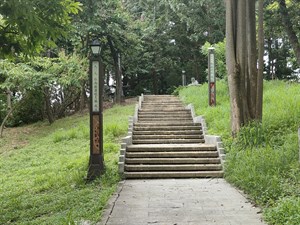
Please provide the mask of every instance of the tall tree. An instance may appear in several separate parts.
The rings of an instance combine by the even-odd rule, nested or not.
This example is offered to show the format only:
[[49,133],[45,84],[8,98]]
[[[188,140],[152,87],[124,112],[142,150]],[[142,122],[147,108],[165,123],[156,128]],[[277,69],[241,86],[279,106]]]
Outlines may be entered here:
[[257,90],[256,113],[257,119],[262,120],[263,94],[263,79],[264,61],[263,56],[264,58],[264,24],[263,26],[264,19],[264,15],[263,17],[264,11],[264,2],[263,0],[259,0],[258,5],[258,65],[257,84]]
[[256,41],[256,28],[255,5],[255,1],[251,0],[240,1],[238,0],[226,0],[226,44],[227,46],[226,59],[228,75],[229,90],[231,107],[231,124],[232,134],[234,135],[238,132],[242,125],[246,124],[252,120],[258,119],[257,102],[257,85],[261,80],[258,81],[257,76],[257,64]]
[[[295,55],[297,59],[298,66],[300,66],[300,44],[298,39],[297,34],[294,28],[294,26],[289,13],[285,0],[277,0],[279,4],[279,9],[282,20],[284,26],[290,42],[295,53]],[[299,25],[300,24],[295,25],[298,27]],[[296,3],[294,4],[298,4],[300,3]]]

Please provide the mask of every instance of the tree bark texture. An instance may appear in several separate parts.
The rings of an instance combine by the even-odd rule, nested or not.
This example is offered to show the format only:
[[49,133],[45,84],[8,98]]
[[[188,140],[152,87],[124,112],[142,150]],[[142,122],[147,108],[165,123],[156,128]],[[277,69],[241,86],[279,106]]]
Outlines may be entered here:
[[8,89],[6,94],[7,96],[7,107],[8,111],[4,119],[1,124],[0,129],[0,138],[2,138],[3,137],[3,133],[4,127],[8,119],[12,113],[13,111],[11,96],[11,91],[9,90]]
[[45,87],[44,90],[44,94],[45,104],[46,114],[49,122],[51,125],[54,121],[53,113],[52,110],[51,101],[51,97],[50,92],[48,87]]
[[121,71],[119,65],[118,53],[114,47],[113,43],[111,39],[112,38],[108,36],[108,43],[110,47],[111,52],[114,63],[115,72],[116,88],[116,102],[117,104],[121,104],[122,96],[122,82]]
[[228,76],[229,89],[231,109],[231,130],[234,137],[241,127],[248,122],[257,118],[257,112],[256,108],[257,102],[257,81],[258,83],[257,74],[256,29],[255,6],[255,1],[249,0],[239,1],[241,0],[226,0],[226,61]]
[[286,1],[284,0],[278,0],[279,5],[279,9],[282,20],[290,42],[295,53],[295,57],[296,55],[298,65],[300,66],[300,44],[298,38],[294,29],[293,30],[293,25],[290,18],[286,4]]
[[156,70],[155,68],[152,68],[151,75],[152,73],[152,82],[153,88],[153,92],[156,96],[158,93],[158,80]]
[[257,119],[261,121],[262,121],[262,115],[263,103],[262,105],[263,99],[263,77],[264,61],[263,56],[264,58],[264,27],[263,23],[264,19],[263,14],[264,11],[263,6],[264,1],[263,0],[259,0],[258,13],[258,66],[257,85],[257,92],[256,107],[256,111]]

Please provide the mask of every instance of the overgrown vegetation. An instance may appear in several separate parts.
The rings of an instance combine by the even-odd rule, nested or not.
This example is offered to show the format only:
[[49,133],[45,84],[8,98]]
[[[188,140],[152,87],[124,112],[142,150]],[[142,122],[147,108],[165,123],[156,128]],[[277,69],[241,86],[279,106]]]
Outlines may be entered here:
[[227,155],[226,159],[225,176],[227,180],[246,192],[254,202],[264,208],[264,217],[269,224],[279,225],[285,224],[294,225],[299,225],[300,205],[300,165],[298,159],[298,140],[297,131],[300,124],[300,87],[299,83],[293,83],[278,81],[273,81],[265,82],[263,120],[262,124],[253,123],[243,127],[235,139],[231,139],[230,128],[230,112],[228,90],[227,84],[222,80],[217,82],[217,107],[208,107],[207,85],[198,86],[183,88],[179,91],[181,98],[187,103],[193,103],[197,114],[205,116],[209,130],[209,133],[221,135],[226,148]]
[[[50,127],[45,121],[19,128],[9,128],[4,135],[4,139],[0,139],[0,200],[1,204],[0,219],[0,224],[74,224],[85,221],[95,222],[100,219],[101,212],[111,194],[115,191],[119,178],[117,167],[119,151],[119,138],[126,133],[128,126],[128,116],[133,114],[133,105],[119,106],[106,110],[104,114],[104,153],[106,170],[104,176],[94,182],[86,183],[87,170],[89,153],[89,116],[76,114],[76,115],[55,121]],[[9,143],[15,135],[15,143]]]

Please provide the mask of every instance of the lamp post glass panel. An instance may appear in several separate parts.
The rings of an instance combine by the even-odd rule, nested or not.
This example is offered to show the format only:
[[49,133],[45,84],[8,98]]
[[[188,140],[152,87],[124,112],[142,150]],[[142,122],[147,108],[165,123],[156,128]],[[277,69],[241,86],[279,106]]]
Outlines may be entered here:
[[216,106],[216,85],[215,68],[215,48],[211,47],[210,49],[209,47],[208,62],[208,80],[209,102],[209,106]]
[[103,173],[104,169],[103,146],[103,106],[102,98],[103,92],[103,65],[100,56],[100,52],[101,50],[99,41],[95,41],[90,45],[92,53],[90,59],[90,72],[89,76],[90,84],[90,155],[89,164],[88,179],[92,180]]

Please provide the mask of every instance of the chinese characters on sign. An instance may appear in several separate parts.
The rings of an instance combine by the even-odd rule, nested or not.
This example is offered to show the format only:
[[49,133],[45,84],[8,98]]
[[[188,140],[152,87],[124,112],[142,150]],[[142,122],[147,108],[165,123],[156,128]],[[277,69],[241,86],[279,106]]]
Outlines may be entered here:
[[99,62],[97,61],[93,61],[92,64],[92,111],[95,112],[99,112],[99,106],[100,102],[99,95]]
[[212,51],[210,54],[210,82],[215,82],[215,70],[214,59],[214,55]]
[[212,106],[216,106],[216,86],[215,69],[215,57],[214,48],[209,48],[208,68],[209,72],[208,74],[209,76],[208,80],[209,84],[208,86],[209,90],[209,105]]

